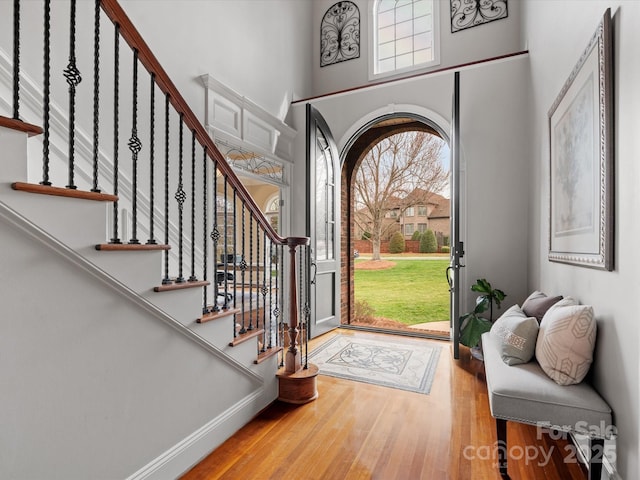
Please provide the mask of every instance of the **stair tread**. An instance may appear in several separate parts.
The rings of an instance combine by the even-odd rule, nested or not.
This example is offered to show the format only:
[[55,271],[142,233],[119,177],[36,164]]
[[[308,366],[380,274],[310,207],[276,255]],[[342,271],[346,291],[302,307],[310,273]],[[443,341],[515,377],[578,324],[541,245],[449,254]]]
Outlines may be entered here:
[[160,250],[170,250],[172,246],[161,244],[129,244],[131,243],[113,244],[109,243],[107,244],[97,244],[95,247],[96,250],[103,251],[129,251]]
[[260,328],[261,329],[256,329],[250,330],[245,333],[238,333],[236,337],[230,342],[229,341],[229,346],[236,346],[258,336],[264,333],[264,329]]
[[176,290],[206,286],[210,285],[210,281],[186,281],[178,283],[174,282],[171,283],[154,287],[153,291],[158,292],[171,291]]
[[259,364],[263,362],[269,358],[283,350],[283,346],[279,346],[277,347],[272,347],[267,349],[263,352],[260,353],[257,358],[254,362],[255,364]]
[[241,308],[236,308],[234,309],[225,309],[227,310],[222,309],[216,312],[212,312],[204,315],[197,319],[197,323],[204,323],[215,320],[228,317],[237,313],[241,312]]
[[15,182],[10,186],[15,190],[31,193],[65,197],[99,201],[104,201],[113,202],[118,201],[118,196],[99,192],[86,191],[82,190],[36,184],[21,182]]
[[27,123],[20,120],[2,116],[0,116],[0,127],[4,127],[24,132],[31,136],[39,135],[43,133],[43,129],[39,126]]

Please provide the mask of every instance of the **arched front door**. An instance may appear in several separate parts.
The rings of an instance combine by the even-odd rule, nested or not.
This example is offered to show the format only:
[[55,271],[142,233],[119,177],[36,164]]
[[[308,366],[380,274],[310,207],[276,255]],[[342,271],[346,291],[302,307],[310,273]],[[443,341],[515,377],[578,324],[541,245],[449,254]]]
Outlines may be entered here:
[[312,338],[339,326],[340,314],[340,236],[339,209],[340,175],[338,150],[326,122],[318,111],[311,105],[307,103],[306,110],[307,155],[307,219],[306,234],[310,239],[309,259],[311,280],[310,291],[310,337]]

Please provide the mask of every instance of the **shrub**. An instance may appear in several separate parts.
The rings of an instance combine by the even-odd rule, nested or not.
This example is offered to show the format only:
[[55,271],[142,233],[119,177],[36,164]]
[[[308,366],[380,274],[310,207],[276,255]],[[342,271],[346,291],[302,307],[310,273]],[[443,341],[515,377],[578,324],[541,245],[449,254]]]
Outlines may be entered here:
[[356,300],[354,306],[353,321],[360,323],[373,323],[374,319],[374,310],[367,301],[363,300]]
[[422,234],[420,231],[416,230],[413,234],[411,238],[412,241],[420,240]]
[[449,236],[444,235],[442,239],[442,245],[445,246],[449,246]]
[[442,246],[441,249],[441,253],[450,253],[450,247],[448,246]]
[[420,253],[433,253],[437,252],[437,243],[434,232],[430,229],[427,229],[421,237],[420,242],[419,249]]
[[389,250],[390,253],[403,253],[405,249],[405,240],[403,234],[400,232],[395,232],[390,239]]
[[361,240],[370,240],[372,235],[371,234],[371,233],[366,231],[362,233]]

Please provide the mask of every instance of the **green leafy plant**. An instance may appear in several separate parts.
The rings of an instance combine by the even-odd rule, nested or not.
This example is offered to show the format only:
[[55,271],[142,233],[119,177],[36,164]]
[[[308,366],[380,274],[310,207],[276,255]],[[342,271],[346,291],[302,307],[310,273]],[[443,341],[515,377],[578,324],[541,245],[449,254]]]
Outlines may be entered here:
[[[475,284],[470,287],[472,291],[480,293],[476,300],[476,304],[473,311],[465,314],[460,317],[461,326],[460,333],[460,342],[469,347],[475,347],[479,342],[482,334],[490,330],[493,319],[493,303],[499,308],[506,295],[502,290],[492,288],[491,284],[485,278],[477,280]],[[489,320],[480,315],[485,313],[489,309]]]
[[418,230],[416,230],[412,235],[411,240],[414,241],[419,241],[422,235],[422,233]]

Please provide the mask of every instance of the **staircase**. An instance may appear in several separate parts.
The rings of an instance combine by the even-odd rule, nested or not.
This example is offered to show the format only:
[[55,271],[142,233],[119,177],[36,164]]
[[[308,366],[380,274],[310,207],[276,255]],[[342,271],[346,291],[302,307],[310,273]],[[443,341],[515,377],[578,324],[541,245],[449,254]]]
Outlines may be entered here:
[[[115,0],[44,2],[43,6],[15,1],[12,14],[0,16],[7,29],[14,25],[11,101],[0,88],[0,98],[14,110],[0,117],[0,237],[3,247],[0,256],[2,319],[0,323],[0,425],[0,478],[173,478],[180,475],[278,397],[285,382],[285,400],[298,403],[316,398],[314,374],[298,347],[298,317],[302,318],[302,331],[308,331],[308,298],[297,299],[298,282],[310,281],[304,268],[308,239],[301,237],[282,238],[275,232]],[[26,34],[44,18],[43,81],[33,80],[37,65],[20,47]],[[93,44],[92,72],[81,73],[77,45]],[[62,25],[68,44],[55,44],[62,37],[50,19],[60,17],[63,6],[69,19]],[[63,76],[67,88],[52,73],[63,49],[68,57]],[[90,39],[78,27],[95,25]],[[291,339],[284,355],[285,330]]]

